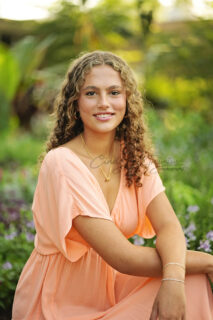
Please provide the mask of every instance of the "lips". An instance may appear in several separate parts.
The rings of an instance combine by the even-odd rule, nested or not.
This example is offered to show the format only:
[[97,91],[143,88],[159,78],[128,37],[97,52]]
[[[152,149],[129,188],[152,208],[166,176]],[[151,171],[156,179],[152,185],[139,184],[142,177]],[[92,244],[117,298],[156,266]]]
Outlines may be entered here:
[[93,116],[97,119],[95,120],[102,121],[107,121],[109,120],[113,117],[114,113],[104,112],[106,113],[98,113]]
[[102,112],[94,114],[94,116],[103,115],[114,115],[114,113],[106,112]]

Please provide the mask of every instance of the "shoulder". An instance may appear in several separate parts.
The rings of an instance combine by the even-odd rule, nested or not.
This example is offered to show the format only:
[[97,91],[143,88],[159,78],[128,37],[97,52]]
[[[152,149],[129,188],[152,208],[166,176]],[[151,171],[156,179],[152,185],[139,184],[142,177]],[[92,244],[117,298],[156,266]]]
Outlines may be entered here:
[[88,172],[85,165],[83,163],[75,152],[70,149],[69,147],[63,145],[49,151],[46,155],[44,159],[44,165],[47,169],[52,171],[54,175],[58,174],[63,176],[67,178],[68,180],[73,181],[82,181],[83,178],[86,179]]
[[74,166],[75,166],[76,160],[74,155],[71,150],[70,151],[67,147],[59,146],[59,147],[52,149],[48,152],[46,154],[41,165],[41,170],[43,170],[47,169],[52,171],[53,170],[56,172],[64,173],[67,171],[67,167]]
[[64,159],[64,157],[67,157],[67,150],[64,148],[60,146],[59,147],[52,149],[46,153],[45,158],[44,156],[43,162],[42,164],[46,166],[58,165],[58,161],[59,163],[60,159]]

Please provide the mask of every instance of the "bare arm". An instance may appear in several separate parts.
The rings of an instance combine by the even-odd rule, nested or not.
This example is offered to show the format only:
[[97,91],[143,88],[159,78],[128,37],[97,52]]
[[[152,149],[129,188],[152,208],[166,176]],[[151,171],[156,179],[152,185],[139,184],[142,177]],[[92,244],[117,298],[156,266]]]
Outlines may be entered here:
[[[181,226],[169,201],[165,193],[162,192],[151,202],[147,209],[147,215],[151,222],[156,233],[157,237],[156,244],[156,248],[161,258],[162,264],[164,266],[168,263],[173,262],[178,263],[181,265],[185,266],[186,258],[186,243],[184,235]],[[177,265],[168,265],[168,267],[163,270],[163,277],[173,277],[184,281],[185,275],[184,269]]]
[[[185,264],[186,268],[186,274],[211,273],[213,270],[213,256],[202,252],[194,251],[190,250],[186,250],[185,237],[183,233],[182,228],[170,203],[165,193],[161,192],[150,204],[147,210],[147,214],[155,230],[157,235],[156,248],[161,258],[163,266],[164,265],[170,262],[177,262],[181,264]],[[175,268],[175,270],[173,265],[173,272],[178,273],[178,271],[182,272],[179,268]],[[167,271],[171,273],[171,269]]]
[[[162,265],[161,258],[163,263],[170,262],[182,262],[185,258],[185,253],[181,251],[183,247],[183,235],[178,221],[174,213],[168,212],[166,216],[163,219],[167,218],[171,213],[173,217],[171,222],[169,217],[168,228],[164,228],[161,218],[157,223],[155,216],[165,215],[164,214],[163,210],[158,210],[159,206],[165,208],[165,211],[173,209],[169,207],[165,193],[161,193],[153,199],[148,208],[147,213],[157,232],[158,232],[157,249],[153,248],[136,246],[129,242],[120,231],[113,222],[104,219],[92,218],[84,216],[78,216],[73,220],[73,224],[76,229],[82,236],[107,263],[120,272],[137,276],[159,277],[162,276]],[[188,274],[199,273],[209,273],[213,268],[213,256],[204,253],[193,251],[187,251],[186,258],[186,271]],[[173,228],[178,230],[176,236],[172,235],[174,243],[180,234],[181,241],[173,256],[173,247],[166,247],[169,253],[164,253],[164,242],[167,246],[168,238],[168,232],[173,234]],[[163,253],[159,253],[164,257],[160,257],[157,250]],[[174,227],[172,222],[172,221],[174,221]]]
[[[104,260],[114,268],[123,273],[138,276],[159,277],[163,275],[163,278],[174,278],[180,280],[184,280],[185,276],[185,270],[177,265],[170,265],[165,268],[161,267],[170,262],[176,262],[185,265],[186,261],[186,273],[208,273],[212,278],[213,274],[213,256],[195,251],[186,251],[185,240],[180,224],[164,192],[162,192],[152,200],[147,209],[147,215],[150,220],[157,235],[156,249],[147,247],[139,247],[132,244],[127,240],[113,222],[106,220],[79,216],[75,218],[73,222],[74,226],[87,242],[102,256]],[[186,320],[186,307],[185,292],[183,283],[175,281],[163,281],[156,297],[151,313],[150,320],[165,319],[177,319]]]
[[134,245],[128,241],[114,223],[108,220],[78,216],[73,220],[73,225],[82,236],[96,251],[107,263],[120,272],[133,275],[142,276],[150,276],[157,277],[161,275],[161,262],[157,252],[155,249],[146,247],[139,247]]

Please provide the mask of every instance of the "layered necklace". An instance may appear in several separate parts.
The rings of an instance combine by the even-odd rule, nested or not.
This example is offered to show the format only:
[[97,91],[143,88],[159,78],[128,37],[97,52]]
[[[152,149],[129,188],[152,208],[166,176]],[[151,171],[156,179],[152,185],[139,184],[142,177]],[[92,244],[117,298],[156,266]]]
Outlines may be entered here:
[[[114,144],[113,147],[112,157],[110,161],[110,163],[108,175],[105,173],[101,165],[100,167],[101,173],[102,173],[105,179],[105,182],[107,182],[111,179],[112,167],[113,160],[114,160],[113,156],[114,148]],[[93,156],[90,153],[87,147],[84,139],[82,133],[80,135],[84,146],[87,153],[92,160],[93,160]]]

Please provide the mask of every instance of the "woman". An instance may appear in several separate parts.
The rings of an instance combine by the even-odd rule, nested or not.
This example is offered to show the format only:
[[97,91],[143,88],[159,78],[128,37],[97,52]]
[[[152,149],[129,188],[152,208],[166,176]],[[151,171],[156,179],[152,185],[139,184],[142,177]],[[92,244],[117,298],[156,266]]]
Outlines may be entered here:
[[[13,320],[43,319],[52,320],[135,319],[150,320],[179,319],[208,320],[213,319],[213,297],[207,277],[213,278],[213,256],[195,251],[186,251],[185,240],[182,229],[166,196],[164,187],[157,171],[158,163],[154,158],[144,137],[145,129],[142,118],[143,111],[141,99],[132,72],[126,63],[114,54],[107,52],[96,51],[82,56],[72,64],[56,103],[56,122],[47,144],[47,152],[41,167],[32,207],[36,229],[35,247],[21,274],[14,299],[13,312]],[[139,247],[132,244],[127,239],[135,234],[148,238],[157,235],[156,248]]]

